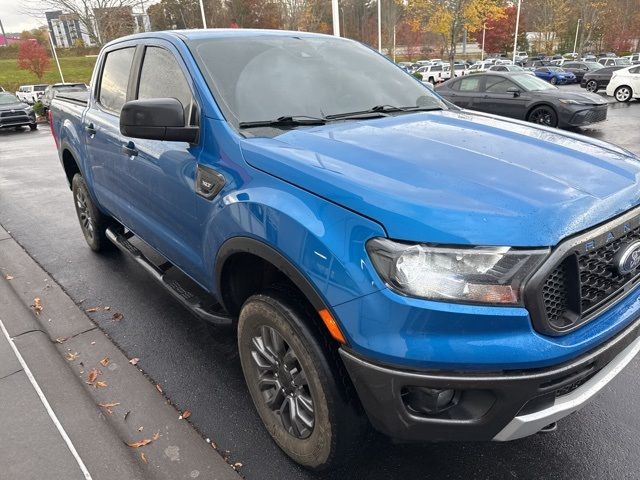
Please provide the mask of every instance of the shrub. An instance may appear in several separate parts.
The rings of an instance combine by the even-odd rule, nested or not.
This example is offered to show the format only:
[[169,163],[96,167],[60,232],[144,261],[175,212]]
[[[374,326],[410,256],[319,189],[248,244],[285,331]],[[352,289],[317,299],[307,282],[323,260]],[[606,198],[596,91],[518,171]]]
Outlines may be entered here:
[[37,101],[33,106],[33,108],[37,116],[43,116],[45,112],[44,107],[41,101]]

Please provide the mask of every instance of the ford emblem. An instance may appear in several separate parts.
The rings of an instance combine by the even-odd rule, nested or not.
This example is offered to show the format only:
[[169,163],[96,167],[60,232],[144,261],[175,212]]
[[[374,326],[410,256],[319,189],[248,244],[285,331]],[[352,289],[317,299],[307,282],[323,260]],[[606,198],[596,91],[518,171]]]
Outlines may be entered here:
[[621,275],[625,275],[634,271],[640,266],[640,241],[635,241],[621,248],[614,258],[614,264]]

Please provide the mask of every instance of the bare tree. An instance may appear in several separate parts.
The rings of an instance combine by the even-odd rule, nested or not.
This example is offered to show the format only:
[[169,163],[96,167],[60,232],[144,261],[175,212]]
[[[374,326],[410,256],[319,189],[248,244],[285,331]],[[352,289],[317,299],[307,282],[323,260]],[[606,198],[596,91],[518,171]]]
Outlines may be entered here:
[[102,12],[107,12],[110,10],[114,12],[123,12],[118,9],[129,8],[140,5],[140,0],[40,0],[40,7],[34,10],[31,2],[24,12],[26,14],[37,16],[40,20],[46,11],[60,11],[73,14],[77,16],[79,21],[86,31],[92,42],[98,45],[105,43],[110,38],[103,38],[102,29],[105,28],[110,32],[117,30],[118,25],[113,24],[122,21],[122,15],[118,14],[108,15],[102,15],[102,19],[98,28],[95,19],[95,11]]

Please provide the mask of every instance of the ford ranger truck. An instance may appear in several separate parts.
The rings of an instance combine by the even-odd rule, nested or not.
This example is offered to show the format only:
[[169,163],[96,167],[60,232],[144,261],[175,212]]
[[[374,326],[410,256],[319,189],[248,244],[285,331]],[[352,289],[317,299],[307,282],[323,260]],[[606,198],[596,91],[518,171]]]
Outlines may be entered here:
[[309,469],[324,469],[354,458],[371,427],[399,441],[511,440],[537,433],[585,405],[632,360],[640,348],[640,269],[640,158],[619,147],[575,134],[456,108],[372,49],[351,40],[309,33],[234,29],[155,32],[121,38],[106,45],[99,54],[88,97],[57,95],[52,104],[52,129],[86,242],[96,252],[115,246],[130,256],[198,318],[237,330],[239,358],[250,394],[267,431],[286,454]]

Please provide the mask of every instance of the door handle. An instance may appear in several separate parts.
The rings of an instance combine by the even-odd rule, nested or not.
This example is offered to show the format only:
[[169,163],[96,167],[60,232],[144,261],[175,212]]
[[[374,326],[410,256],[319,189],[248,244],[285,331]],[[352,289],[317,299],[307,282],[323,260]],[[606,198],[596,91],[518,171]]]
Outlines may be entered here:
[[93,136],[96,134],[96,130],[93,123],[91,123],[85,127],[85,129],[88,135]]
[[138,155],[138,151],[135,147],[134,143],[132,142],[128,142],[128,143],[122,146],[122,152],[128,156],[130,157],[134,157]]

